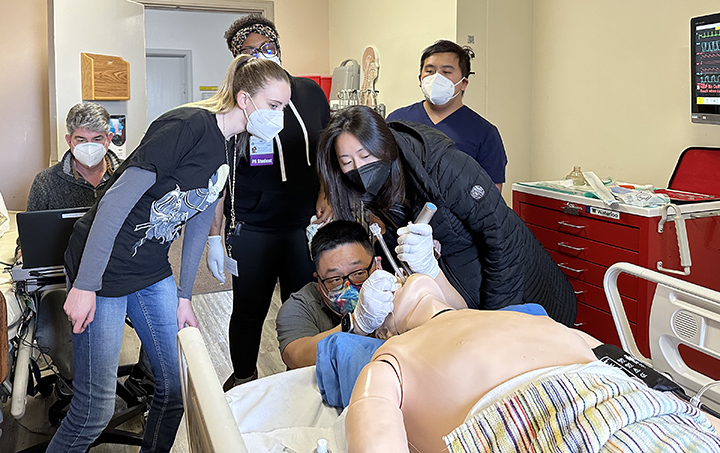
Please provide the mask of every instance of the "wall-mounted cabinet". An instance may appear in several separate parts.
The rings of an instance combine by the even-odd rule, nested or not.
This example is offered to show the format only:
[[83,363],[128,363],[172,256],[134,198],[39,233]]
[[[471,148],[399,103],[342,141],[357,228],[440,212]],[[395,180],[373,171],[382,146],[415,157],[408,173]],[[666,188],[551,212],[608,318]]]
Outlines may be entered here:
[[87,53],[81,52],[81,68],[82,100],[130,100],[130,82],[129,63],[120,57],[115,56]]

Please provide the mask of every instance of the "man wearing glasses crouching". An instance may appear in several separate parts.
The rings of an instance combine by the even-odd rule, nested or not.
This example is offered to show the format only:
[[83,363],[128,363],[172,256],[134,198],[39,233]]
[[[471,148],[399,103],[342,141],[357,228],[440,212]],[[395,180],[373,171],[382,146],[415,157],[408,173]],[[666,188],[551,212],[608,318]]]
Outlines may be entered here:
[[[315,265],[317,282],[310,282],[289,297],[283,304],[277,316],[276,325],[282,358],[289,368],[298,368],[315,364],[318,342],[330,334],[341,331],[364,335],[378,328],[392,309],[393,291],[396,287],[395,277],[378,268],[369,235],[359,223],[348,221],[335,221],[319,229],[311,243],[311,254]],[[464,302],[457,294],[457,302],[458,308],[466,308]]]

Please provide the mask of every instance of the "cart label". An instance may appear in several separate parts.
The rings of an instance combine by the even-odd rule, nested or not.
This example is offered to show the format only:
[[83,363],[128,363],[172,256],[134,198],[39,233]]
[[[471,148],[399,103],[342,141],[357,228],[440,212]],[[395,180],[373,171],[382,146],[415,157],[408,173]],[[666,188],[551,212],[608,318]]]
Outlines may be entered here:
[[621,219],[620,218],[620,212],[588,206],[587,209],[589,214],[600,216],[617,220]]

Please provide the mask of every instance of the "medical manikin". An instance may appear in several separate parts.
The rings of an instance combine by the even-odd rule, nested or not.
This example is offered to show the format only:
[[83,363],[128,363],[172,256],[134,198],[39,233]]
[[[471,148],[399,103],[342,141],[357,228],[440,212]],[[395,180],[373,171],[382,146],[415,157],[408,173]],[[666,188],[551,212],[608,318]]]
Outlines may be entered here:
[[414,273],[394,296],[394,310],[376,332],[378,337],[390,337],[388,341],[376,351],[371,362],[361,372],[354,387],[346,421],[346,433],[350,452],[381,451],[405,452],[410,451],[434,452],[447,451],[443,438],[465,422],[469,412],[483,396],[508,380],[541,368],[598,363],[592,348],[600,343],[584,334],[561,325],[548,317],[502,311],[454,310],[446,304],[443,294],[430,277]]

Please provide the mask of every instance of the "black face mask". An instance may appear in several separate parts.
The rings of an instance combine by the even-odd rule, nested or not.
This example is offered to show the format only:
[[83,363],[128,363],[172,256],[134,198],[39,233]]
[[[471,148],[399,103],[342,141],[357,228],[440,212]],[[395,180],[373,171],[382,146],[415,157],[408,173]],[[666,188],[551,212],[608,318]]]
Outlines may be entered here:
[[357,190],[363,193],[368,193],[375,197],[389,177],[391,170],[391,162],[376,161],[362,166],[358,169],[354,169],[346,173],[346,176]]

